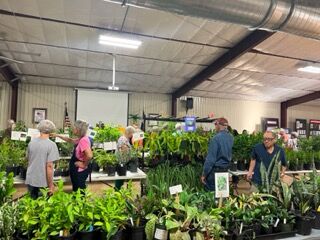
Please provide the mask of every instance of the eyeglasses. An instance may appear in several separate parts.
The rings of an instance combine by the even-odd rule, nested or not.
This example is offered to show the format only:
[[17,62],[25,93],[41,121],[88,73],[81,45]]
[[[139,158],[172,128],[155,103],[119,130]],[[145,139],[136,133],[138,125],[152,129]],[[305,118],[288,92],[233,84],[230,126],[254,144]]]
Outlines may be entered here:
[[270,141],[274,140],[274,138],[263,138],[263,141]]

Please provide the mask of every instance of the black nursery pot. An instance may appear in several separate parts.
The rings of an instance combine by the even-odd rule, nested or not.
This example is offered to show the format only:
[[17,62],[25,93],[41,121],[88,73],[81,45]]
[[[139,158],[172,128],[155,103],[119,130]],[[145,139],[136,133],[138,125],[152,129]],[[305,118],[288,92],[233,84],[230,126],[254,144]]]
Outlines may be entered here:
[[145,240],[146,238],[145,230],[145,226],[141,226],[137,227],[129,227],[128,230],[129,240]]
[[273,226],[272,225],[268,225],[268,228],[262,227],[262,229],[261,230],[263,231],[261,231],[263,235],[264,234],[272,234],[273,230]]
[[133,161],[129,161],[127,164],[127,167],[128,171],[136,173],[138,170],[138,161],[136,160],[131,160]]
[[85,231],[79,231],[78,233],[77,231],[76,238],[78,240],[95,240],[97,236],[97,231],[89,231],[91,232]]
[[26,179],[27,169],[23,168],[22,166],[20,169],[20,176],[24,181]]
[[117,168],[116,166],[112,166],[110,165],[106,167],[106,169],[108,176],[115,176],[115,175]]
[[237,171],[237,163],[235,162],[231,162],[230,165],[230,170],[233,171]]
[[305,163],[303,166],[305,170],[310,170],[311,168],[311,164],[309,163]]
[[313,223],[312,228],[316,229],[320,229],[320,212],[314,211],[311,212],[314,214],[315,218],[313,221]]
[[61,175],[62,171],[58,169],[57,168],[54,172],[54,177],[62,176]]
[[315,218],[315,216],[303,216],[297,215],[296,217],[296,221],[297,233],[301,235],[310,235],[311,233],[312,228],[312,224]]
[[17,176],[17,171],[16,167],[11,166],[7,166],[6,169],[6,173],[9,174],[12,172],[14,175],[14,177]]
[[123,230],[119,230],[115,235],[111,237],[111,240],[127,240],[125,239],[124,238],[123,232],[124,234]]
[[154,240],[167,240],[169,235],[167,229],[166,231],[166,227],[163,225],[156,224],[155,229]]
[[293,230],[293,224],[292,223],[282,224],[284,223],[280,224],[281,232],[292,232]]
[[117,170],[118,175],[121,176],[126,176],[127,168],[127,166],[125,165],[118,165]]
[[94,161],[92,161],[91,165],[92,163],[92,171],[95,172],[99,172],[100,168],[98,164]]
[[315,162],[315,168],[318,170],[320,170],[320,161],[318,162],[319,161]]
[[62,170],[61,172],[61,176],[64,177],[70,176],[69,175],[69,170]]
[[237,164],[237,169],[241,171],[245,171],[246,169],[245,163],[241,161],[238,161]]

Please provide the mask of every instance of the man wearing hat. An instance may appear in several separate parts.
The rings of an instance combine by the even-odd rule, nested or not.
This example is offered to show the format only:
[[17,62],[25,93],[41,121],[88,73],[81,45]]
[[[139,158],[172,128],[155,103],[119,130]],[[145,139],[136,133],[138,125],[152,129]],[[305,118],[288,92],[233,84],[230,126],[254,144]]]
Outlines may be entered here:
[[217,133],[210,141],[208,150],[208,154],[205,161],[202,174],[201,181],[205,186],[206,190],[211,191],[215,191],[215,181],[214,172],[227,172],[229,168],[232,156],[233,137],[227,129],[228,127],[228,120],[224,118],[220,118],[215,121],[215,129]]

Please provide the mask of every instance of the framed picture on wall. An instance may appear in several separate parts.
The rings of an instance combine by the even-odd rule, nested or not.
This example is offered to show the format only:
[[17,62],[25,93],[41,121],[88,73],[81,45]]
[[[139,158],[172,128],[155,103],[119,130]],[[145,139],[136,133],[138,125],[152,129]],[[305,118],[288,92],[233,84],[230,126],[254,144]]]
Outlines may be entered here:
[[42,120],[46,119],[47,117],[47,109],[45,108],[33,108],[33,123],[38,123]]

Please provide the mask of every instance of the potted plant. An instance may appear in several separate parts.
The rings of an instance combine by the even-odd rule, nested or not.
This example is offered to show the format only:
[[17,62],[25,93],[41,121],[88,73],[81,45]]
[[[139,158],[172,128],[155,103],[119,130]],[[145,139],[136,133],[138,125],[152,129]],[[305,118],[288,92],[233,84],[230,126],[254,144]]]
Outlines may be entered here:
[[24,181],[26,178],[27,170],[28,166],[28,162],[27,158],[22,158],[20,162],[20,176]]
[[312,227],[312,222],[314,221],[315,217],[315,216],[311,214],[311,206],[313,195],[313,193],[309,192],[302,180],[298,181],[294,181],[293,185],[294,189],[294,201],[296,209],[297,209],[296,214],[296,218],[297,228],[298,234],[305,235],[310,235]]
[[138,166],[139,161],[138,160],[139,155],[138,150],[133,148],[134,149],[130,149],[130,159],[127,164],[127,167],[128,171],[133,172],[137,172]]
[[117,153],[116,151],[116,156],[118,163],[117,172],[119,176],[126,176],[127,168],[126,164],[130,159],[130,151],[118,151]]
[[12,197],[15,192],[14,183],[13,173],[11,173],[7,175],[6,174],[5,172],[0,172],[0,186],[1,184],[0,191],[0,206],[3,204],[12,200]]
[[281,209],[278,213],[278,218],[280,219],[280,223],[279,223],[281,231],[282,232],[292,232],[293,230],[294,225],[295,221],[295,216],[286,209]]
[[14,235],[18,219],[18,214],[17,207],[16,203],[12,202],[10,203],[5,203],[2,205],[0,205],[0,239],[8,240],[12,240]]
[[90,192],[86,190],[84,191],[79,190],[73,195],[75,207],[74,205],[74,214],[75,218],[77,221],[77,236],[76,234],[77,239],[82,240],[92,240],[96,239],[96,234],[97,234],[94,227],[95,225],[95,214],[99,214],[96,210],[95,203],[95,201]]
[[94,226],[101,230],[100,235],[97,239],[118,239],[120,240],[123,232],[123,229],[128,219],[128,215],[126,209],[126,203],[125,198],[126,200],[125,194],[126,195],[125,190],[121,189],[120,191],[115,191],[112,189],[108,189],[105,194],[104,197],[96,199],[95,203],[96,209],[96,213],[94,216],[95,221]]

